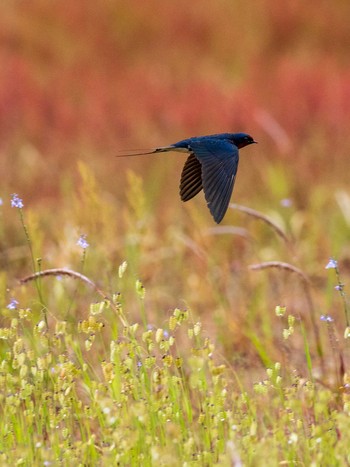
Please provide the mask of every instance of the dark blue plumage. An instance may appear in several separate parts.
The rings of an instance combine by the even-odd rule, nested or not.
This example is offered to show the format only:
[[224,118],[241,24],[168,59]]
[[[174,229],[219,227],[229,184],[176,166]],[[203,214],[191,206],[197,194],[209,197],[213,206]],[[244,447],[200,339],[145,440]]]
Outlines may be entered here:
[[165,147],[160,147],[145,153],[131,154],[134,155],[149,154],[172,151],[185,152],[190,153],[182,172],[180,184],[180,194],[182,201],[187,201],[191,199],[203,189],[207,205],[216,223],[220,223],[226,213],[232,193],[239,162],[239,149],[249,144],[256,143],[250,135],[243,133],[224,133],[218,134],[189,138]]

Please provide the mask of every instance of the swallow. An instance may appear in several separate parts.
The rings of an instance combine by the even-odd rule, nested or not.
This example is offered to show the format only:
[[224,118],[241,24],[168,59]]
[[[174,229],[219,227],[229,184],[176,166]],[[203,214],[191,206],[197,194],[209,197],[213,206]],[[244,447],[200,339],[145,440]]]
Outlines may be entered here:
[[251,144],[257,143],[251,136],[245,133],[223,133],[204,136],[194,137],[182,140],[168,146],[160,147],[155,148],[149,151],[130,154],[124,154],[117,157],[148,155],[172,151],[179,152],[183,152],[189,154],[182,171],[180,183],[180,194],[181,200],[185,202],[191,199],[195,196],[203,189],[208,208],[216,223],[220,223],[225,215],[230,201],[236,177],[239,160],[239,149]]

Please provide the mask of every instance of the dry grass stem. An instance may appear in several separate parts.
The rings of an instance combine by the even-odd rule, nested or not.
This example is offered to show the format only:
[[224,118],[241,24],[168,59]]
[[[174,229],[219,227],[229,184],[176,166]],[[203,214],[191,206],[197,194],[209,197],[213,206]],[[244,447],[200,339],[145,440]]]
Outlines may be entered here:
[[238,204],[232,203],[228,206],[232,209],[235,209],[245,213],[250,216],[261,220],[271,227],[276,233],[278,236],[282,238],[285,242],[289,244],[291,241],[289,237],[286,234],[275,222],[265,215],[255,210]]

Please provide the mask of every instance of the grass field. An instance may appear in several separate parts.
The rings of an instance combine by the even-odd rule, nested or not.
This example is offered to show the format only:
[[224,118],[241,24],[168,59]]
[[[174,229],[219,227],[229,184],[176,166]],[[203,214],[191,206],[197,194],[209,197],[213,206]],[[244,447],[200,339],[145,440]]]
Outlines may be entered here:
[[[350,380],[349,363],[350,313],[347,290],[350,278],[349,103],[350,75],[347,49],[349,4],[338,0],[335,8],[325,2],[256,2],[254,9],[246,2],[221,0],[203,8],[199,0],[191,2],[107,2],[50,2],[35,0],[31,2],[7,2],[1,6],[0,93],[0,266],[1,307],[0,328],[0,465],[185,465],[262,466],[288,465],[341,466],[350,464]],[[219,227],[211,219],[202,194],[185,204],[179,200],[178,185],[185,156],[173,154],[126,159],[114,158],[119,151],[168,144],[189,136],[223,131],[248,131],[260,144],[243,149],[231,207]]]

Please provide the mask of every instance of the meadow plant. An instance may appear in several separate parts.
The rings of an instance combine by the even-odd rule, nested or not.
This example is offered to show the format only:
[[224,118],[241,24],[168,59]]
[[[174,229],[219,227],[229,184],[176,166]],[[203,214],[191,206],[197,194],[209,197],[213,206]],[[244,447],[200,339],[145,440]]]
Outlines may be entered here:
[[[279,341],[281,360],[273,362],[256,336],[254,342],[266,363],[265,376],[250,387],[230,362],[226,361],[194,310],[177,307],[163,315],[162,325],[151,323],[146,288],[141,280],[135,278],[125,259],[115,270],[119,292],[108,293],[83,273],[69,268],[55,268],[36,271],[22,279],[22,293],[13,293],[4,309],[0,334],[0,405],[2,422],[0,458],[3,464],[48,465],[73,463],[77,465],[95,465],[101,463],[113,465],[175,465],[179,464],[222,465],[259,464],[268,451],[272,463],[285,462],[327,463],[342,460],[350,461],[348,453],[349,380],[333,320],[328,314],[321,315],[319,322],[325,322],[334,359],[341,357],[342,365],[337,365],[336,388],[333,380],[317,374],[317,358],[324,362],[325,358],[312,351],[314,344],[309,341],[306,316],[289,312],[288,306],[275,306],[275,317],[282,325]],[[62,319],[60,311],[53,311],[55,301],[60,302],[62,278],[84,284],[100,296],[100,300],[91,302],[80,319]],[[42,316],[43,301],[27,307],[23,305],[30,295],[30,281],[39,281],[43,298],[48,292],[52,299],[46,313],[48,324]],[[277,269],[294,274],[309,288],[309,278],[298,268],[282,261],[255,265],[252,269]],[[304,360],[308,373],[296,368],[289,357],[294,352],[293,341],[301,338],[304,344]],[[84,234],[76,242],[84,254],[79,266],[89,268],[88,260],[94,253]],[[138,307],[139,319],[133,321],[128,306]],[[81,288],[75,287],[73,293],[76,304],[82,300]],[[135,265],[141,261],[134,246],[130,254]],[[48,289],[44,281],[57,281],[59,288],[52,286]],[[71,313],[72,308],[68,297],[63,302]],[[339,267],[334,260],[330,264],[333,269]],[[22,226],[29,233],[21,216]],[[135,197],[132,202],[137,210]]]

